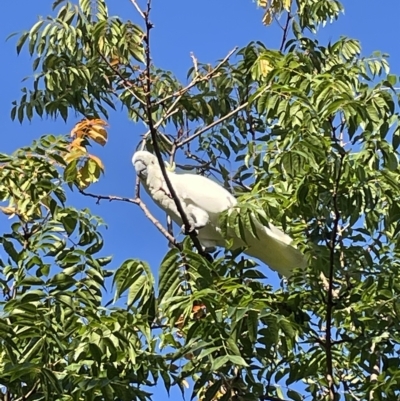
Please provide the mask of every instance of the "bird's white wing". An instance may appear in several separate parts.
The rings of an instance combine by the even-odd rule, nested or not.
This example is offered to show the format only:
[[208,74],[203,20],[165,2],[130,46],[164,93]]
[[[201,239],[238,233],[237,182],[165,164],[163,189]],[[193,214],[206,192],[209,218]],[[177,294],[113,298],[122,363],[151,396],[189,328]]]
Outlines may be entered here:
[[169,173],[168,175],[172,183],[180,198],[187,204],[196,206],[206,211],[210,216],[218,215],[232,206],[236,205],[237,201],[226,189],[210,179],[202,176],[191,174],[181,174]]
[[225,241],[221,234],[219,223],[219,217],[222,212],[237,204],[236,199],[224,188],[212,180],[202,176],[189,174],[179,174],[169,173],[168,175],[182,203],[186,206],[188,213],[194,220],[196,229],[198,229],[198,239],[204,248],[209,249],[225,245]]

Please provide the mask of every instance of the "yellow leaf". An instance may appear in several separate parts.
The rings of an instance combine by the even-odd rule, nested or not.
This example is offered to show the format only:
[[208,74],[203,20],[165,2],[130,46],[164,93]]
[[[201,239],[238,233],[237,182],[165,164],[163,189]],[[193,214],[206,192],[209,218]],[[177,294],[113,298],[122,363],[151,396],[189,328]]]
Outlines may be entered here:
[[90,158],[96,162],[99,168],[103,171],[104,171],[104,166],[101,160],[101,159],[96,156],[93,155],[89,155],[89,159]]
[[90,176],[87,163],[85,163],[85,165],[78,170],[76,180],[80,188],[84,189],[88,187],[91,181],[90,180]]
[[266,76],[273,68],[269,62],[268,60],[264,59],[259,59],[260,72],[262,76]]
[[64,159],[68,164],[74,160],[78,159],[87,155],[86,149],[84,147],[83,150],[80,148],[76,149],[74,149],[68,153],[63,156]]
[[84,130],[87,124],[87,120],[83,120],[75,125],[73,129],[71,131],[71,136],[74,137],[80,137],[84,135],[83,129]]
[[283,8],[287,11],[289,12],[291,7],[291,1],[293,0],[283,0]]
[[98,181],[102,170],[95,160],[92,160],[89,155],[89,158],[85,160],[83,166],[78,169],[76,181],[77,180],[78,185],[82,188],[87,188],[90,184]]
[[12,216],[15,214],[16,210],[14,207],[0,207],[0,209],[3,213],[7,215]]
[[[89,174],[90,174],[92,179],[95,178],[96,178],[96,182],[100,174],[99,173],[99,167],[96,161],[89,159],[86,162],[87,166],[88,164],[88,168]],[[94,182],[93,180],[92,182]]]

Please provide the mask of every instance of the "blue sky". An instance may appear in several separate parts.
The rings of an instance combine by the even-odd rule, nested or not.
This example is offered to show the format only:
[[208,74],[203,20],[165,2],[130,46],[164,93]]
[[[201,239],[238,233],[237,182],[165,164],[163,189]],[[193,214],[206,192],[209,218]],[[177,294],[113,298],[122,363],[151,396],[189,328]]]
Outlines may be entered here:
[[[278,48],[281,40],[280,30],[276,27],[265,28],[261,23],[262,12],[251,0],[204,0],[200,2],[181,0],[154,0],[152,19],[155,25],[152,40],[154,61],[158,67],[173,71],[181,79],[185,80],[187,70],[191,67],[190,51],[194,53],[200,62],[214,63],[222,58],[235,46],[241,47],[253,40],[263,41],[268,48]],[[0,120],[2,139],[0,143],[0,152],[10,152],[21,146],[29,144],[33,139],[48,133],[57,135],[69,132],[78,119],[70,118],[69,122],[33,119],[32,123],[25,121],[22,125],[10,119],[11,102],[20,97],[20,90],[27,82],[21,83],[22,79],[31,73],[31,60],[26,51],[17,57],[14,38],[6,42],[6,37],[11,33],[28,29],[36,22],[38,17],[51,14],[51,0],[17,0],[8,2],[0,16],[0,42],[2,57],[0,78],[2,90],[0,101],[1,116]],[[116,202],[102,202],[99,206],[91,199],[73,195],[70,202],[79,207],[89,207],[92,212],[105,218],[109,228],[104,232],[105,242],[104,254],[114,254],[113,268],[119,266],[122,261],[129,258],[140,258],[148,262],[155,272],[167,248],[166,241],[145,217],[140,209],[135,205]],[[400,59],[397,26],[400,16],[400,0],[387,0],[379,3],[362,0],[344,0],[345,14],[336,22],[322,29],[318,38],[322,45],[343,35],[361,40],[363,55],[367,56],[377,49],[390,55],[391,73],[400,75]],[[131,162],[132,153],[146,128],[141,124],[132,123],[124,112],[115,112],[110,115],[109,141],[105,148],[94,147],[93,152],[102,158],[107,172],[100,182],[91,187],[90,192],[132,197],[135,177]],[[129,0],[109,1],[110,13],[135,22],[140,21],[134,8]],[[150,209],[160,221],[165,222],[165,216],[145,197]],[[0,215],[0,230],[4,231],[9,223],[6,216]],[[267,271],[273,283],[278,284],[277,274]]]

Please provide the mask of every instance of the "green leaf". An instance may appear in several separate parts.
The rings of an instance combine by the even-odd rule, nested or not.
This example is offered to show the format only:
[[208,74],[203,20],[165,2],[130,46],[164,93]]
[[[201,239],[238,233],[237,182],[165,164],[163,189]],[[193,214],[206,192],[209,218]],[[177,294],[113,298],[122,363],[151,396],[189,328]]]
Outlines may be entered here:
[[225,355],[217,358],[212,362],[211,369],[213,371],[217,371],[226,364],[230,361],[230,355]]
[[241,356],[237,355],[228,355],[230,361],[236,365],[247,367],[249,366],[246,362]]
[[24,32],[20,37],[18,41],[16,46],[17,52],[17,54],[20,54],[21,50],[24,45],[26,41],[29,36],[29,32]]
[[20,259],[21,255],[19,252],[17,252],[12,242],[9,241],[3,238],[1,241],[4,249],[6,252],[11,258],[15,263],[18,263]]

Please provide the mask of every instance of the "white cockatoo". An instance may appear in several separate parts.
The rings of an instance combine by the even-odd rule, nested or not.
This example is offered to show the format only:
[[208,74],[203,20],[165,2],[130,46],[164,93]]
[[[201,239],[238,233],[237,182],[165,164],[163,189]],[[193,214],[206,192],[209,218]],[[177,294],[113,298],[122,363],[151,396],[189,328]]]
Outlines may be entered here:
[[[234,207],[237,203],[237,199],[217,183],[203,176],[191,174],[177,174],[167,170],[168,177],[179,199],[192,228],[196,229],[200,243],[206,250],[217,247],[225,247],[226,243],[222,235],[219,225],[219,217],[221,213]],[[288,278],[295,267],[305,267],[305,259],[302,253],[291,245],[293,239],[271,224],[263,226],[258,220],[254,219],[258,239],[251,234],[246,235],[245,241],[232,231],[227,233],[233,241],[232,249],[244,248],[243,252],[250,256],[258,259],[283,276]],[[159,207],[163,209],[177,225],[182,225],[182,220],[164,179],[156,156],[147,151],[138,151],[133,155],[132,162],[144,188]]]

